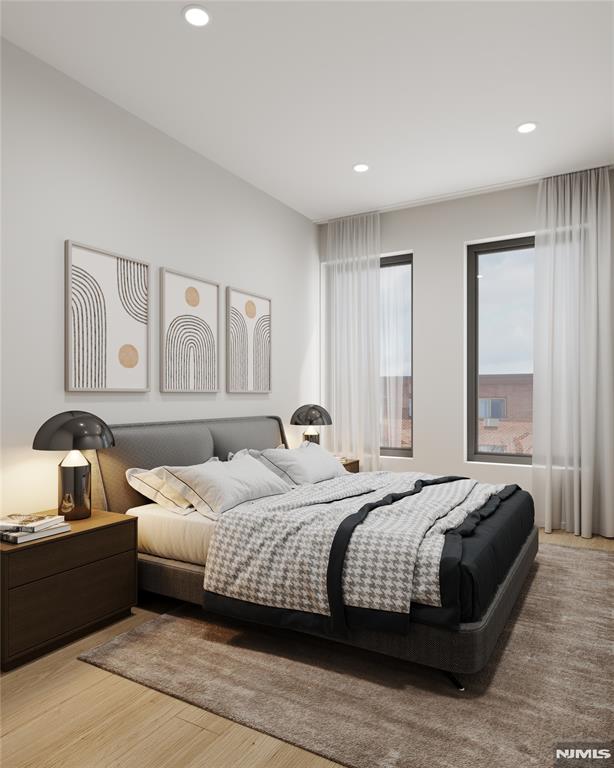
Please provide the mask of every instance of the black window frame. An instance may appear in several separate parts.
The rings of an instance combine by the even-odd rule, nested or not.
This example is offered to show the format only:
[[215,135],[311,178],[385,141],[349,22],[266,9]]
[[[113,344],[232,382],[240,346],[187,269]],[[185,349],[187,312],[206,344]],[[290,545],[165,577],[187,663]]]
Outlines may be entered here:
[[467,461],[508,464],[532,464],[532,456],[521,454],[511,454],[482,452],[478,452],[478,415],[479,411],[478,394],[479,390],[478,383],[479,324],[478,293],[478,264],[480,255],[489,253],[519,250],[535,247],[535,237],[531,235],[516,238],[492,241],[467,245]]
[[411,273],[411,294],[410,298],[411,306],[411,310],[410,317],[411,321],[410,350],[412,389],[411,418],[412,428],[411,432],[412,440],[412,444],[410,448],[396,447],[384,447],[380,446],[380,456],[387,457],[392,457],[409,458],[413,457],[414,437],[413,421],[414,375],[413,345],[414,325],[414,282],[413,259],[413,252],[406,252],[408,253],[380,256],[380,269],[384,269],[390,267],[409,264],[412,268]]

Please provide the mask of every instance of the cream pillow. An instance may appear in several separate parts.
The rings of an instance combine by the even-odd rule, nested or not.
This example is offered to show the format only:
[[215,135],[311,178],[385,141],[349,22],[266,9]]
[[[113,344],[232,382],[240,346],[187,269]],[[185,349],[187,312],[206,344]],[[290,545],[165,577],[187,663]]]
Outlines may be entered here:
[[332,454],[318,444],[306,440],[297,449],[266,449],[260,453],[260,460],[271,465],[271,470],[275,471],[287,481],[296,485],[311,483],[315,483],[345,475],[347,472],[339,460]]
[[186,498],[200,513],[209,518],[215,520],[223,513],[244,502],[284,493],[291,490],[291,486],[254,458],[248,454],[235,455],[232,460],[227,462],[207,462],[203,464],[183,467],[164,467],[167,474],[167,482],[172,485],[176,493]]
[[167,482],[167,473],[164,467],[160,467],[150,470],[135,468],[131,468],[126,471],[126,479],[130,486],[147,498],[157,503],[165,509],[184,515],[188,514],[194,510],[191,504],[180,492],[176,491],[174,485]]

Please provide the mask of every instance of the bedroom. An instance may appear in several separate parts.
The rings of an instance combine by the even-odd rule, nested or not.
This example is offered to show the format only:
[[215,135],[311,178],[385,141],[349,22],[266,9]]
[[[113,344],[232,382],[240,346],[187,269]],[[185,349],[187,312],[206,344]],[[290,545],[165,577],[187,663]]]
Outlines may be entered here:
[[[596,750],[587,760],[607,765],[599,750],[611,750],[611,611],[614,456],[612,208],[614,189],[613,8],[611,3],[213,2],[2,2],[2,516],[60,513],[40,539],[0,543],[2,606],[2,765],[351,767],[579,765],[574,749]],[[52,532],[62,514],[69,531]]]

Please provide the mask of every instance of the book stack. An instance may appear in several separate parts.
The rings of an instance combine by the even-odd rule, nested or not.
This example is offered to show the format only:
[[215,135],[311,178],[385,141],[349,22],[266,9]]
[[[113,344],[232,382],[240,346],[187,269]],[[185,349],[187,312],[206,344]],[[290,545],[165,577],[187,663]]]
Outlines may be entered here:
[[66,523],[63,515],[35,514],[11,514],[0,518],[0,536],[3,541],[15,544],[19,544],[70,531],[70,525]]

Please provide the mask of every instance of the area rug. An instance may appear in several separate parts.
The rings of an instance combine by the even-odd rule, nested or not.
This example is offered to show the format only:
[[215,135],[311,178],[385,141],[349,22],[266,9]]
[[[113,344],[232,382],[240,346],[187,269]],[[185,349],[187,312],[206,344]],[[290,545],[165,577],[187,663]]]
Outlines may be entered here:
[[351,768],[521,768],[553,765],[555,744],[601,741],[612,731],[611,693],[612,587],[613,554],[542,544],[537,561],[488,667],[477,675],[463,676],[467,691],[459,694],[438,671],[299,634],[215,619],[192,607],[158,617],[80,656],[85,661],[321,755]]

